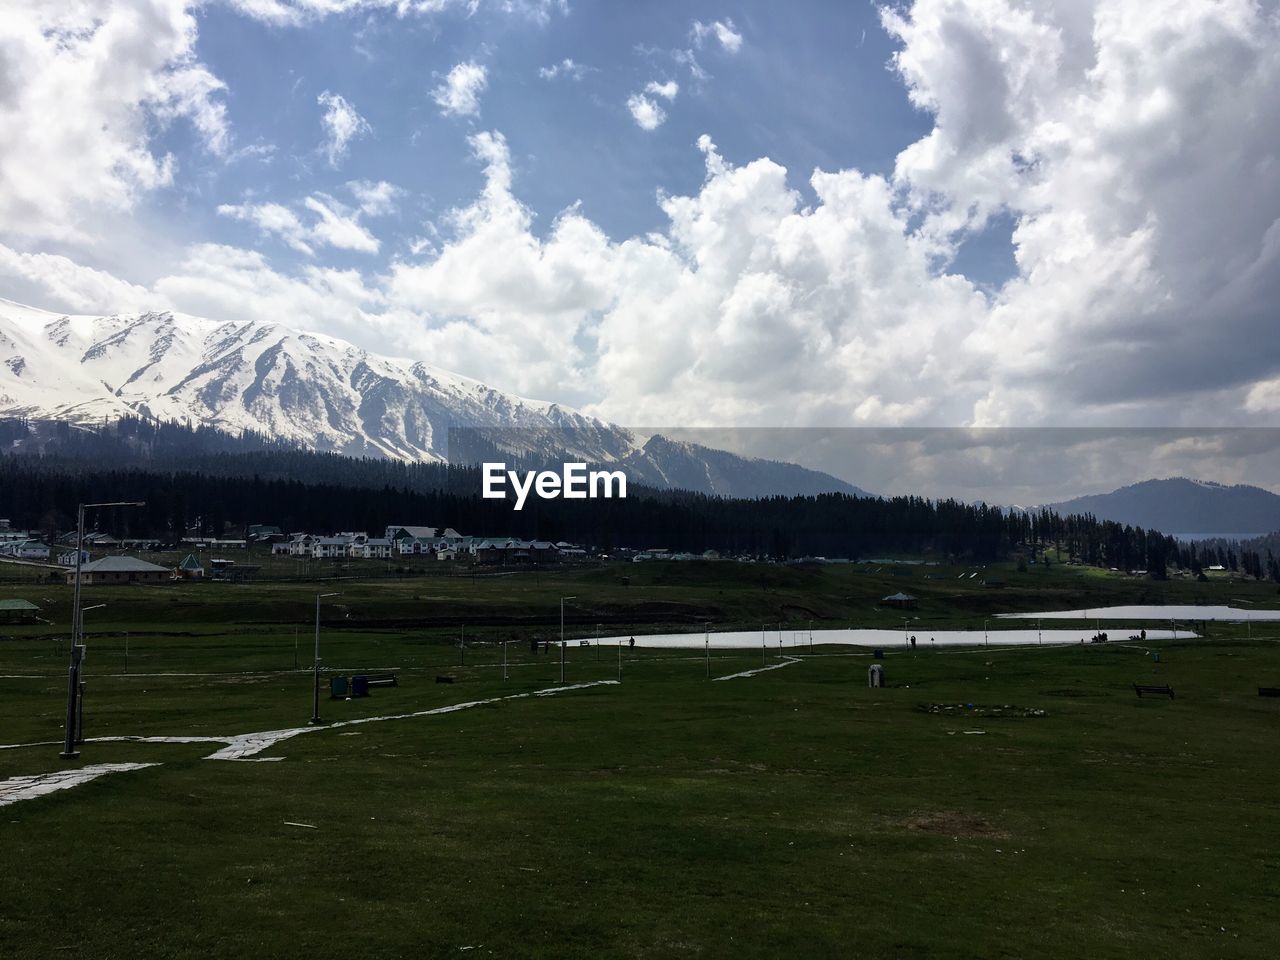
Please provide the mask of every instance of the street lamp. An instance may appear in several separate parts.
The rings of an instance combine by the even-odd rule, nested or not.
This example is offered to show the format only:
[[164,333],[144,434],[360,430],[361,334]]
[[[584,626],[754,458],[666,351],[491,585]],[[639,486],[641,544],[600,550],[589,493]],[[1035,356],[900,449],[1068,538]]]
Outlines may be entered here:
[[560,597],[560,682],[565,683],[565,648],[564,625],[564,605],[566,601],[575,600],[574,596]]
[[710,621],[704,621],[704,639],[706,655],[706,675],[709,680],[711,677],[711,665],[709,641],[709,629]]
[[986,619],[984,619],[984,646],[989,645],[988,629],[988,625],[989,621]]
[[322,722],[319,715],[320,685],[320,599],[342,595],[337,592],[316,594],[315,613],[315,631],[313,677],[313,715],[309,723],[314,725]]
[[68,677],[68,694],[64,748],[60,755],[61,759],[77,759],[80,753],[75,749],[77,743],[81,741],[77,732],[83,730],[82,705],[82,691],[80,677],[84,653],[83,644],[83,626],[81,602],[81,586],[85,514],[87,509],[110,507],[144,507],[146,502],[140,501],[120,502],[82,503],[77,507],[77,528],[72,615],[72,639]]
[[[83,700],[85,684],[82,678],[83,664],[86,648],[82,642],[79,661],[81,665],[77,678],[77,699],[79,706],[76,716],[76,728],[74,741],[77,745],[84,742],[83,733]],[[103,608],[107,605],[103,603],[81,609],[81,615],[86,612]]]

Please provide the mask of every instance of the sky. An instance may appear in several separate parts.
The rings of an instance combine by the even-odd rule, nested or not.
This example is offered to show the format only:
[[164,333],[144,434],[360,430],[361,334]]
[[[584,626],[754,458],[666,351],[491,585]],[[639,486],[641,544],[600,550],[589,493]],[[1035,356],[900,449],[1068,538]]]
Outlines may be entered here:
[[625,425],[703,427],[1171,427],[1280,426],[1280,16],[1276,0],[740,0],[0,0],[0,296],[63,312],[171,310],[226,320],[268,320],[342,337],[374,352],[428,361],[523,396],[558,401]]

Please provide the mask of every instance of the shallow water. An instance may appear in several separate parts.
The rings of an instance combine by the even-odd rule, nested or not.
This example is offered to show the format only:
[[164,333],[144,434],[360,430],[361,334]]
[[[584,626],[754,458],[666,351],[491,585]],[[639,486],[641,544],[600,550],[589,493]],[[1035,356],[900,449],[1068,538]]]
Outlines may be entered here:
[[[949,630],[928,632],[916,631],[917,649],[945,646],[978,646],[1078,644],[1083,640],[1087,642],[1094,631],[1087,629],[1060,629],[1038,632],[1034,629],[993,630],[988,632]],[[902,649],[907,645],[902,630],[882,629],[812,630],[813,645],[833,644]],[[637,647],[703,649],[705,641],[702,633],[635,636]],[[782,651],[809,648],[809,631],[774,630],[765,632],[764,643],[769,651]],[[762,648],[762,633],[754,632],[711,632],[709,640],[712,649]],[[1147,631],[1147,641],[1173,639],[1174,633],[1167,629]],[[601,637],[600,644],[605,647],[616,647],[620,641],[626,647],[629,637]],[[1110,630],[1110,642],[1127,641],[1130,631]],[[1196,636],[1189,630],[1178,630],[1176,635],[1180,640]]]
[[1280,621],[1280,610],[1235,608],[1225,605],[1130,605],[1060,611],[1002,614],[996,616],[1001,619],[1033,619],[1050,620],[1057,619],[1092,620],[1096,619],[1109,620],[1190,621],[1196,620],[1207,621],[1217,620],[1238,622],[1253,621],[1257,622]]

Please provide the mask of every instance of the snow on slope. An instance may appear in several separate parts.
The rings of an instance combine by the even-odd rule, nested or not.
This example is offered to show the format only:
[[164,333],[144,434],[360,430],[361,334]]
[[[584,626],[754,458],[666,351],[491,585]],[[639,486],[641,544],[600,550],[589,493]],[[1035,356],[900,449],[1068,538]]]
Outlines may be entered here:
[[630,432],[555,404],[523,399],[423,363],[377,356],[336,338],[295,331],[275,323],[215,321],[168,312],[100,317],[59,315],[0,299],[0,413],[85,422],[131,415],[206,424],[233,432],[250,429],[319,449],[413,460],[445,460],[450,426],[515,428],[507,436],[573,438],[577,454],[602,463],[628,455],[637,446]]

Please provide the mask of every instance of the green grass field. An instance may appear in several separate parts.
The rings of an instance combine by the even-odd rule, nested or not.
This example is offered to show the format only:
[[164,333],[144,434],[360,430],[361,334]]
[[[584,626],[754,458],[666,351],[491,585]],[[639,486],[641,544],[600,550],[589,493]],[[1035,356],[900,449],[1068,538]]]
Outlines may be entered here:
[[[321,701],[328,723],[531,693],[559,684],[559,658],[529,653],[528,637],[558,635],[558,596],[577,595],[569,633],[667,629],[713,617],[726,628],[771,617],[795,625],[888,625],[898,617],[873,603],[892,586],[919,594],[924,622],[962,626],[1001,610],[1121,602],[1277,602],[1274,585],[1137,581],[1067,570],[1008,572],[1004,591],[855,570],[663,564],[500,578],[87,590],[108,608],[90,613],[86,742],[80,761],[68,765],[49,744],[0,751],[0,780],[107,762],[159,763],[0,808],[0,957],[175,957],[987,957],[1272,956],[1280,931],[1280,783],[1274,760],[1280,700],[1257,697],[1257,686],[1280,686],[1280,628],[1215,627],[1212,641],[1049,648],[944,649],[886,655],[887,690],[866,689],[867,653],[823,646],[767,673],[710,683],[699,651],[627,651],[621,683],[492,702],[461,711],[324,729],[277,743],[259,755],[279,762],[207,761],[219,744],[94,743],[98,736],[228,736],[307,725],[312,677],[293,665],[295,628],[308,664],[315,590],[343,590],[324,618],[324,662],[336,669],[399,668],[401,684],[360,701]],[[50,587],[44,612],[55,624],[0,629],[0,743],[60,741],[65,697],[65,587]],[[568,683],[617,679],[616,651],[569,647]],[[759,652],[713,653],[716,676],[761,666]],[[1133,682],[1172,684],[1176,700],[1135,698]],[[495,640],[510,640],[510,678],[504,682]],[[452,643],[464,625],[473,644],[463,653]],[[0,595],[38,597],[18,583]]]

